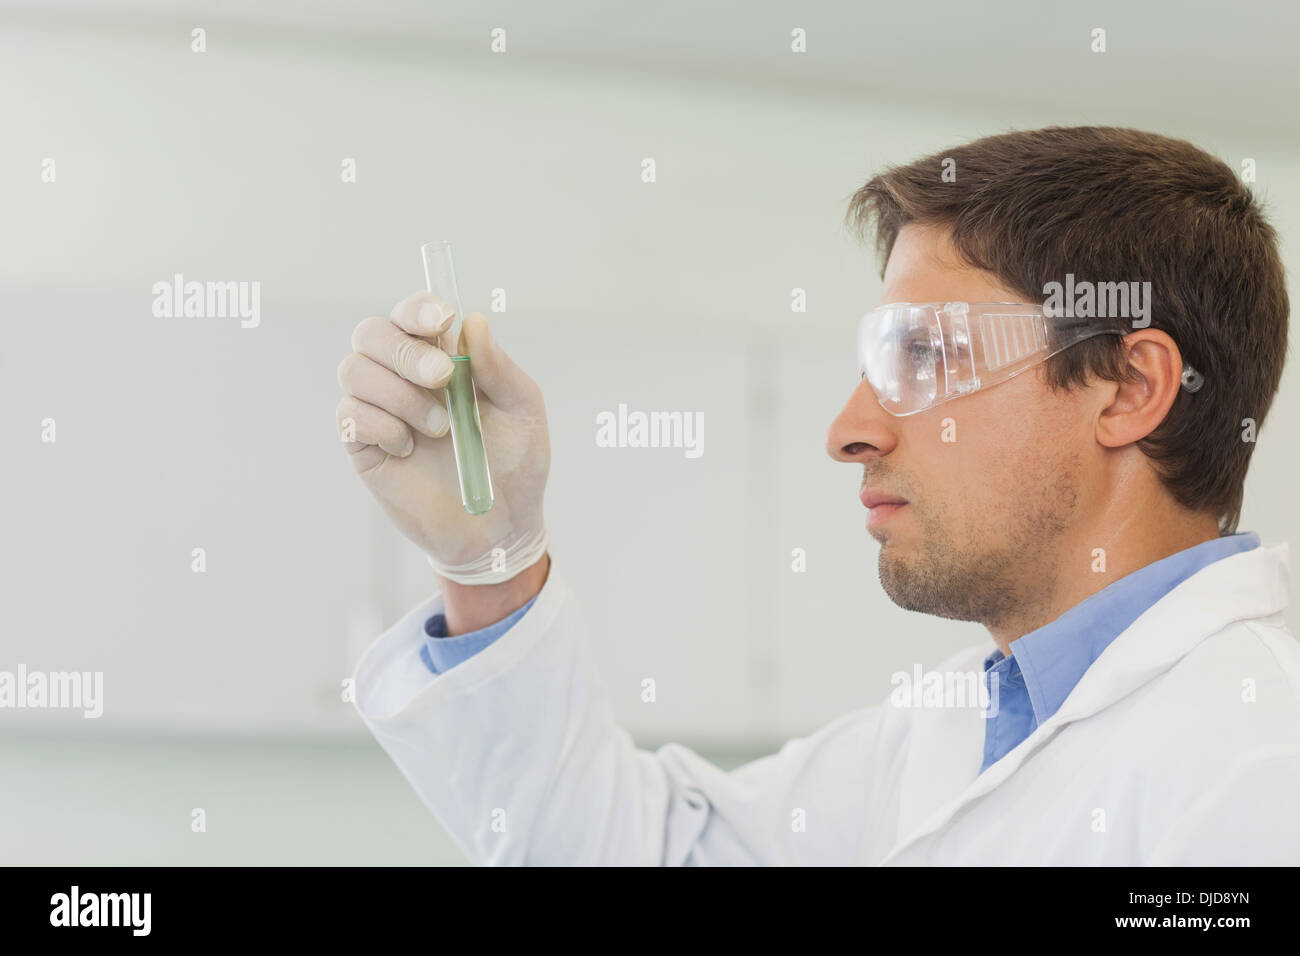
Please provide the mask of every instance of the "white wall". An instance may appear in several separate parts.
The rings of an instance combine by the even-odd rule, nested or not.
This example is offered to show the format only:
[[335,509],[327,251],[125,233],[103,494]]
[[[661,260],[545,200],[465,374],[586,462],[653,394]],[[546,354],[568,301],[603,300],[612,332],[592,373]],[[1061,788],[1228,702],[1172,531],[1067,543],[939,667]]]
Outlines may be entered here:
[[[1019,89],[1014,105],[852,94],[557,67],[538,73],[489,56],[315,40],[267,42],[254,28],[215,24],[204,56],[190,53],[188,29],[149,23],[104,30],[13,21],[0,33],[0,171],[4,210],[0,242],[0,432],[5,438],[0,666],[105,671],[107,712],[95,731],[360,734],[336,690],[361,645],[431,588],[421,557],[386,525],[349,468],[334,433],[335,371],[355,323],[422,285],[418,246],[434,236],[454,239],[466,308],[484,310],[493,287],[509,292],[498,335],[545,389],[555,448],[548,507],[555,559],[585,604],[592,644],[617,712],[639,739],[741,745],[778,740],[883,697],[891,671],[934,663],[982,633],[969,625],[901,613],[881,593],[856,491],[860,474],[825,457],[825,429],[853,385],[854,319],[876,296],[875,263],[839,227],[847,196],[879,166],[1004,128],[1083,122],[1129,123],[1190,138],[1234,163],[1253,156],[1294,275],[1300,231],[1300,151],[1291,128],[1245,130],[1229,116],[1168,123],[1159,102],[1124,95],[1062,110]],[[1296,539],[1296,375],[1292,368],[1258,447],[1243,523],[1271,540]],[[593,415],[623,401],[635,408],[704,411],[706,455],[695,461],[671,451],[596,449]],[[178,271],[190,278],[261,281],[262,324],[152,318],[150,286]],[[66,714],[8,712],[5,726],[85,728]],[[789,572],[790,548],[808,549],[808,574]],[[790,289],[808,289],[809,313],[790,314]],[[190,573],[190,548],[207,548],[209,573]],[[359,183],[339,183],[342,158],[357,159]],[[658,183],[639,182],[642,157],[658,161]],[[658,703],[640,703],[639,681],[656,678]],[[42,158],[57,160],[57,184],[39,182]],[[40,443],[40,422],[57,419],[58,443]]]

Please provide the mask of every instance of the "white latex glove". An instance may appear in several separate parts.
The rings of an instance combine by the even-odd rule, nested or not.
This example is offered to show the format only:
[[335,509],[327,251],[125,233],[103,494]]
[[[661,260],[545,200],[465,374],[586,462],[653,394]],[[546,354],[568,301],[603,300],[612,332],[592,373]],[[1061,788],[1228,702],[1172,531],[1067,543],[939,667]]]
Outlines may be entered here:
[[465,584],[489,584],[509,580],[543,557],[547,546],[542,497],[549,468],[549,440],[541,389],[496,344],[484,316],[475,312],[464,317],[461,336],[477,388],[482,431],[495,499],[494,507],[483,515],[470,515],[462,505],[443,388],[451,377],[450,342],[438,334],[450,326],[454,308],[423,290],[407,297],[394,308],[389,318],[367,317],[353,330],[352,353],[338,366],[338,379],[346,393],[336,410],[338,427],[355,469],[401,532],[427,554],[440,575]]

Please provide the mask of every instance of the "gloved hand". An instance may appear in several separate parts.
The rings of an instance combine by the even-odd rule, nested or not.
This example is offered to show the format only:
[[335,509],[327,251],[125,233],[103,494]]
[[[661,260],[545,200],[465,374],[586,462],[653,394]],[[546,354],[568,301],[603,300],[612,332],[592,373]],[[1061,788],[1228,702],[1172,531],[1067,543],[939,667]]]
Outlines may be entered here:
[[549,440],[541,389],[497,345],[482,314],[464,316],[459,353],[468,355],[477,389],[482,430],[495,499],[494,506],[485,515],[469,515],[462,505],[443,389],[452,374],[448,333],[454,309],[428,292],[416,292],[397,304],[389,318],[367,317],[353,330],[352,353],[338,366],[338,379],[347,394],[339,403],[335,417],[355,469],[401,532],[424,551],[438,574],[464,584],[489,584],[511,579],[544,556],[547,547],[542,497],[549,468]]

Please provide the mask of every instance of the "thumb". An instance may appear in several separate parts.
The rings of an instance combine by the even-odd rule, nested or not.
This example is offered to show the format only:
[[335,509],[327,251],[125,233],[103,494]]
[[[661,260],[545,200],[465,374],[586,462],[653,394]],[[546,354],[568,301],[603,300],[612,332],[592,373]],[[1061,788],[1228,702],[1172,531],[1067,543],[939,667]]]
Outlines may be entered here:
[[493,337],[486,318],[480,313],[471,313],[464,318],[461,333],[466,353],[470,356],[471,372],[476,386],[485,397],[499,408],[512,410],[525,404],[531,392],[531,381],[504,351]]

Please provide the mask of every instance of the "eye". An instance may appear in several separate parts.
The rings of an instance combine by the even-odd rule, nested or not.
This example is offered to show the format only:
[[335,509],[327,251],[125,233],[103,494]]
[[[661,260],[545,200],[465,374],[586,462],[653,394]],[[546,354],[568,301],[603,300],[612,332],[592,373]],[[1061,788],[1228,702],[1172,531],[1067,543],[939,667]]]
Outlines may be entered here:
[[909,368],[921,370],[933,367],[935,357],[934,350],[927,330],[915,330],[906,337],[902,343],[902,352],[907,362]]

